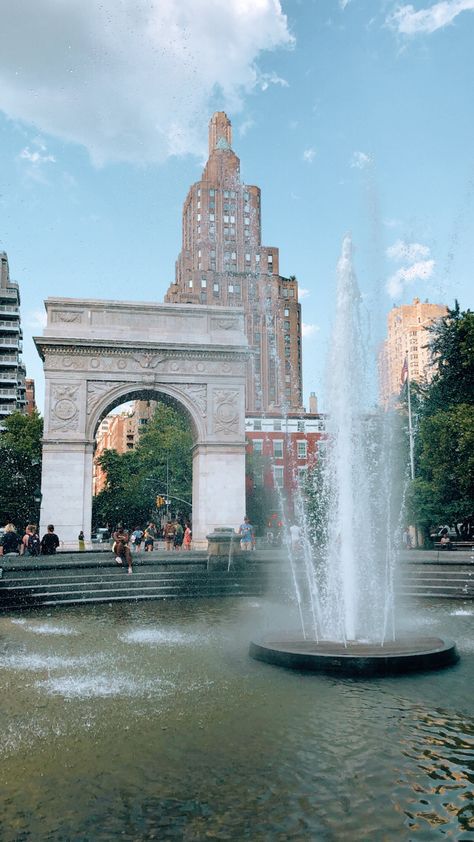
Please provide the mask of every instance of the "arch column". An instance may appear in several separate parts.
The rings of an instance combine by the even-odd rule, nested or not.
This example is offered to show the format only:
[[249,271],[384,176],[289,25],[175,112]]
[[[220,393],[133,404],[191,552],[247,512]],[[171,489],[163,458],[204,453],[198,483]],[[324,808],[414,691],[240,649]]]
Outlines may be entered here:
[[245,511],[245,443],[226,444],[214,443],[196,444],[193,454],[193,543],[196,548],[207,547],[206,535],[217,527],[230,527],[237,528],[242,521]]
[[87,441],[45,440],[43,444],[42,479],[42,500],[40,520],[41,535],[45,533],[48,524],[53,523],[62,543],[76,547],[78,535],[82,529],[86,540],[90,541],[91,533],[92,503],[91,492],[94,442]]

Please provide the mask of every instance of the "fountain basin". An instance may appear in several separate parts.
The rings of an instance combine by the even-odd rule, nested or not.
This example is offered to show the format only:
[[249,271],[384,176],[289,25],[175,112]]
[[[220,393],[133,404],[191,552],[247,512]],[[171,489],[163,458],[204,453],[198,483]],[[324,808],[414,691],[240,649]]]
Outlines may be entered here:
[[454,664],[460,659],[454,642],[436,637],[410,637],[388,642],[383,645],[349,640],[346,645],[335,641],[318,641],[303,639],[279,639],[250,643],[249,653],[252,658],[276,665],[296,670],[317,672],[358,677],[383,676],[443,668]]

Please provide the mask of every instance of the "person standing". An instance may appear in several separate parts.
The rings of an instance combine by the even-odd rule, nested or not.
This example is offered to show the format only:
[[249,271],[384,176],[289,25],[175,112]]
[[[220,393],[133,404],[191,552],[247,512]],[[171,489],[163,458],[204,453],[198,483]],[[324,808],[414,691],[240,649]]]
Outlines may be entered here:
[[55,532],[54,524],[47,525],[47,531],[41,540],[41,555],[51,555],[56,554],[56,551],[60,543],[59,538]]
[[173,522],[169,521],[164,525],[163,535],[165,542],[165,548],[167,551],[171,551],[174,542],[175,530],[175,526]]
[[3,535],[0,542],[0,556],[15,555],[19,555],[22,543],[20,537],[16,531],[14,524],[8,523],[5,527]]
[[254,530],[247,516],[244,517],[244,522],[240,525],[238,534],[241,536],[241,547],[242,551],[251,551],[253,543]]
[[79,551],[85,551],[85,539],[84,532],[81,530],[78,536],[78,539]]
[[35,524],[28,524],[22,540],[22,554],[31,557],[40,556],[41,544],[39,536],[37,532],[37,528]]
[[141,527],[136,527],[132,533],[131,538],[132,549],[134,553],[140,552],[141,548],[142,541],[144,533],[140,528]]
[[189,522],[187,522],[185,527],[183,541],[183,549],[187,551],[191,551],[192,533],[191,528]]
[[153,551],[154,547],[154,541],[157,536],[156,532],[156,528],[154,522],[150,522],[146,528],[144,534],[144,549],[149,552]]
[[184,532],[182,524],[176,519],[175,524],[175,529],[174,542],[173,540],[175,550],[178,551],[180,550],[183,542],[183,538]]

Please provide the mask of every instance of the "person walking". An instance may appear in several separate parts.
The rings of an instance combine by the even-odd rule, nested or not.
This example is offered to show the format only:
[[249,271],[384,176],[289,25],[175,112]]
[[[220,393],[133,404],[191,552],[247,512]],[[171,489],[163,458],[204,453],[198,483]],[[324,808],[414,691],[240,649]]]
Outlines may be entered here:
[[20,551],[22,542],[13,523],[7,523],[4,529],[4,533],[0,541],[0,556],[14,555],[16,556],[20,554]]
[[254,537],[254,529],[250,522],[248,517],[246,515],[242,524],[240,525],[238,534],[241,536],[241,549],[246,552],[251,551],[253,543]]
[[60,544],[59,538],[55,532],[54,524],[47,525],[47,531],[41,540],[41,555],[51,555],[56,554],[56,551]]
[[120,525],[114,533],[113,537],[114,537],[113,551],[115,554],[117,564],[122,565],[125,560],[128,568],[128,574],[132,574],[132,555],[129,546],[129,532]]
[[84,532],[81,530],[78,536],[78,546],[80,552],[85,551],[85,539]]
[[132,551],[136,554],[140,552],[144,533],[140,527],[136,527],[132,533],[130,539],[132,547]]

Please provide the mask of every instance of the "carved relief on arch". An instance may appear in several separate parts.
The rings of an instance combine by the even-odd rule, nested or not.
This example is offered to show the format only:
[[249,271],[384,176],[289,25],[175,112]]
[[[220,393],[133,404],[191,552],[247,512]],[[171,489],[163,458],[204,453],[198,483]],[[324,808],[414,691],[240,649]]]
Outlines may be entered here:
[[54,383],[51,388],[51,407],[50,412],[49,427],[51,431],[74,432],[79,429],[79,417],[78,392],[81,385],[73,386],[69,384]]
[[90,381],[87,385],[87,415],[89,416],[96,408],[101,400],[108,394],[109,394],[115,390],[117,386],[121,387],[127,384],[121,383],[106,381]]
[[213,416],[214,432],[226,435],[234,435],[239,433],[239,420],[240,410],[239,391],[231,389],[215,389],[213,396]]
[[200,415],[205,419],[207,415],[207,386],[204,384],[183,384],[179,383],[179,388],[192,402],[197,408]]

